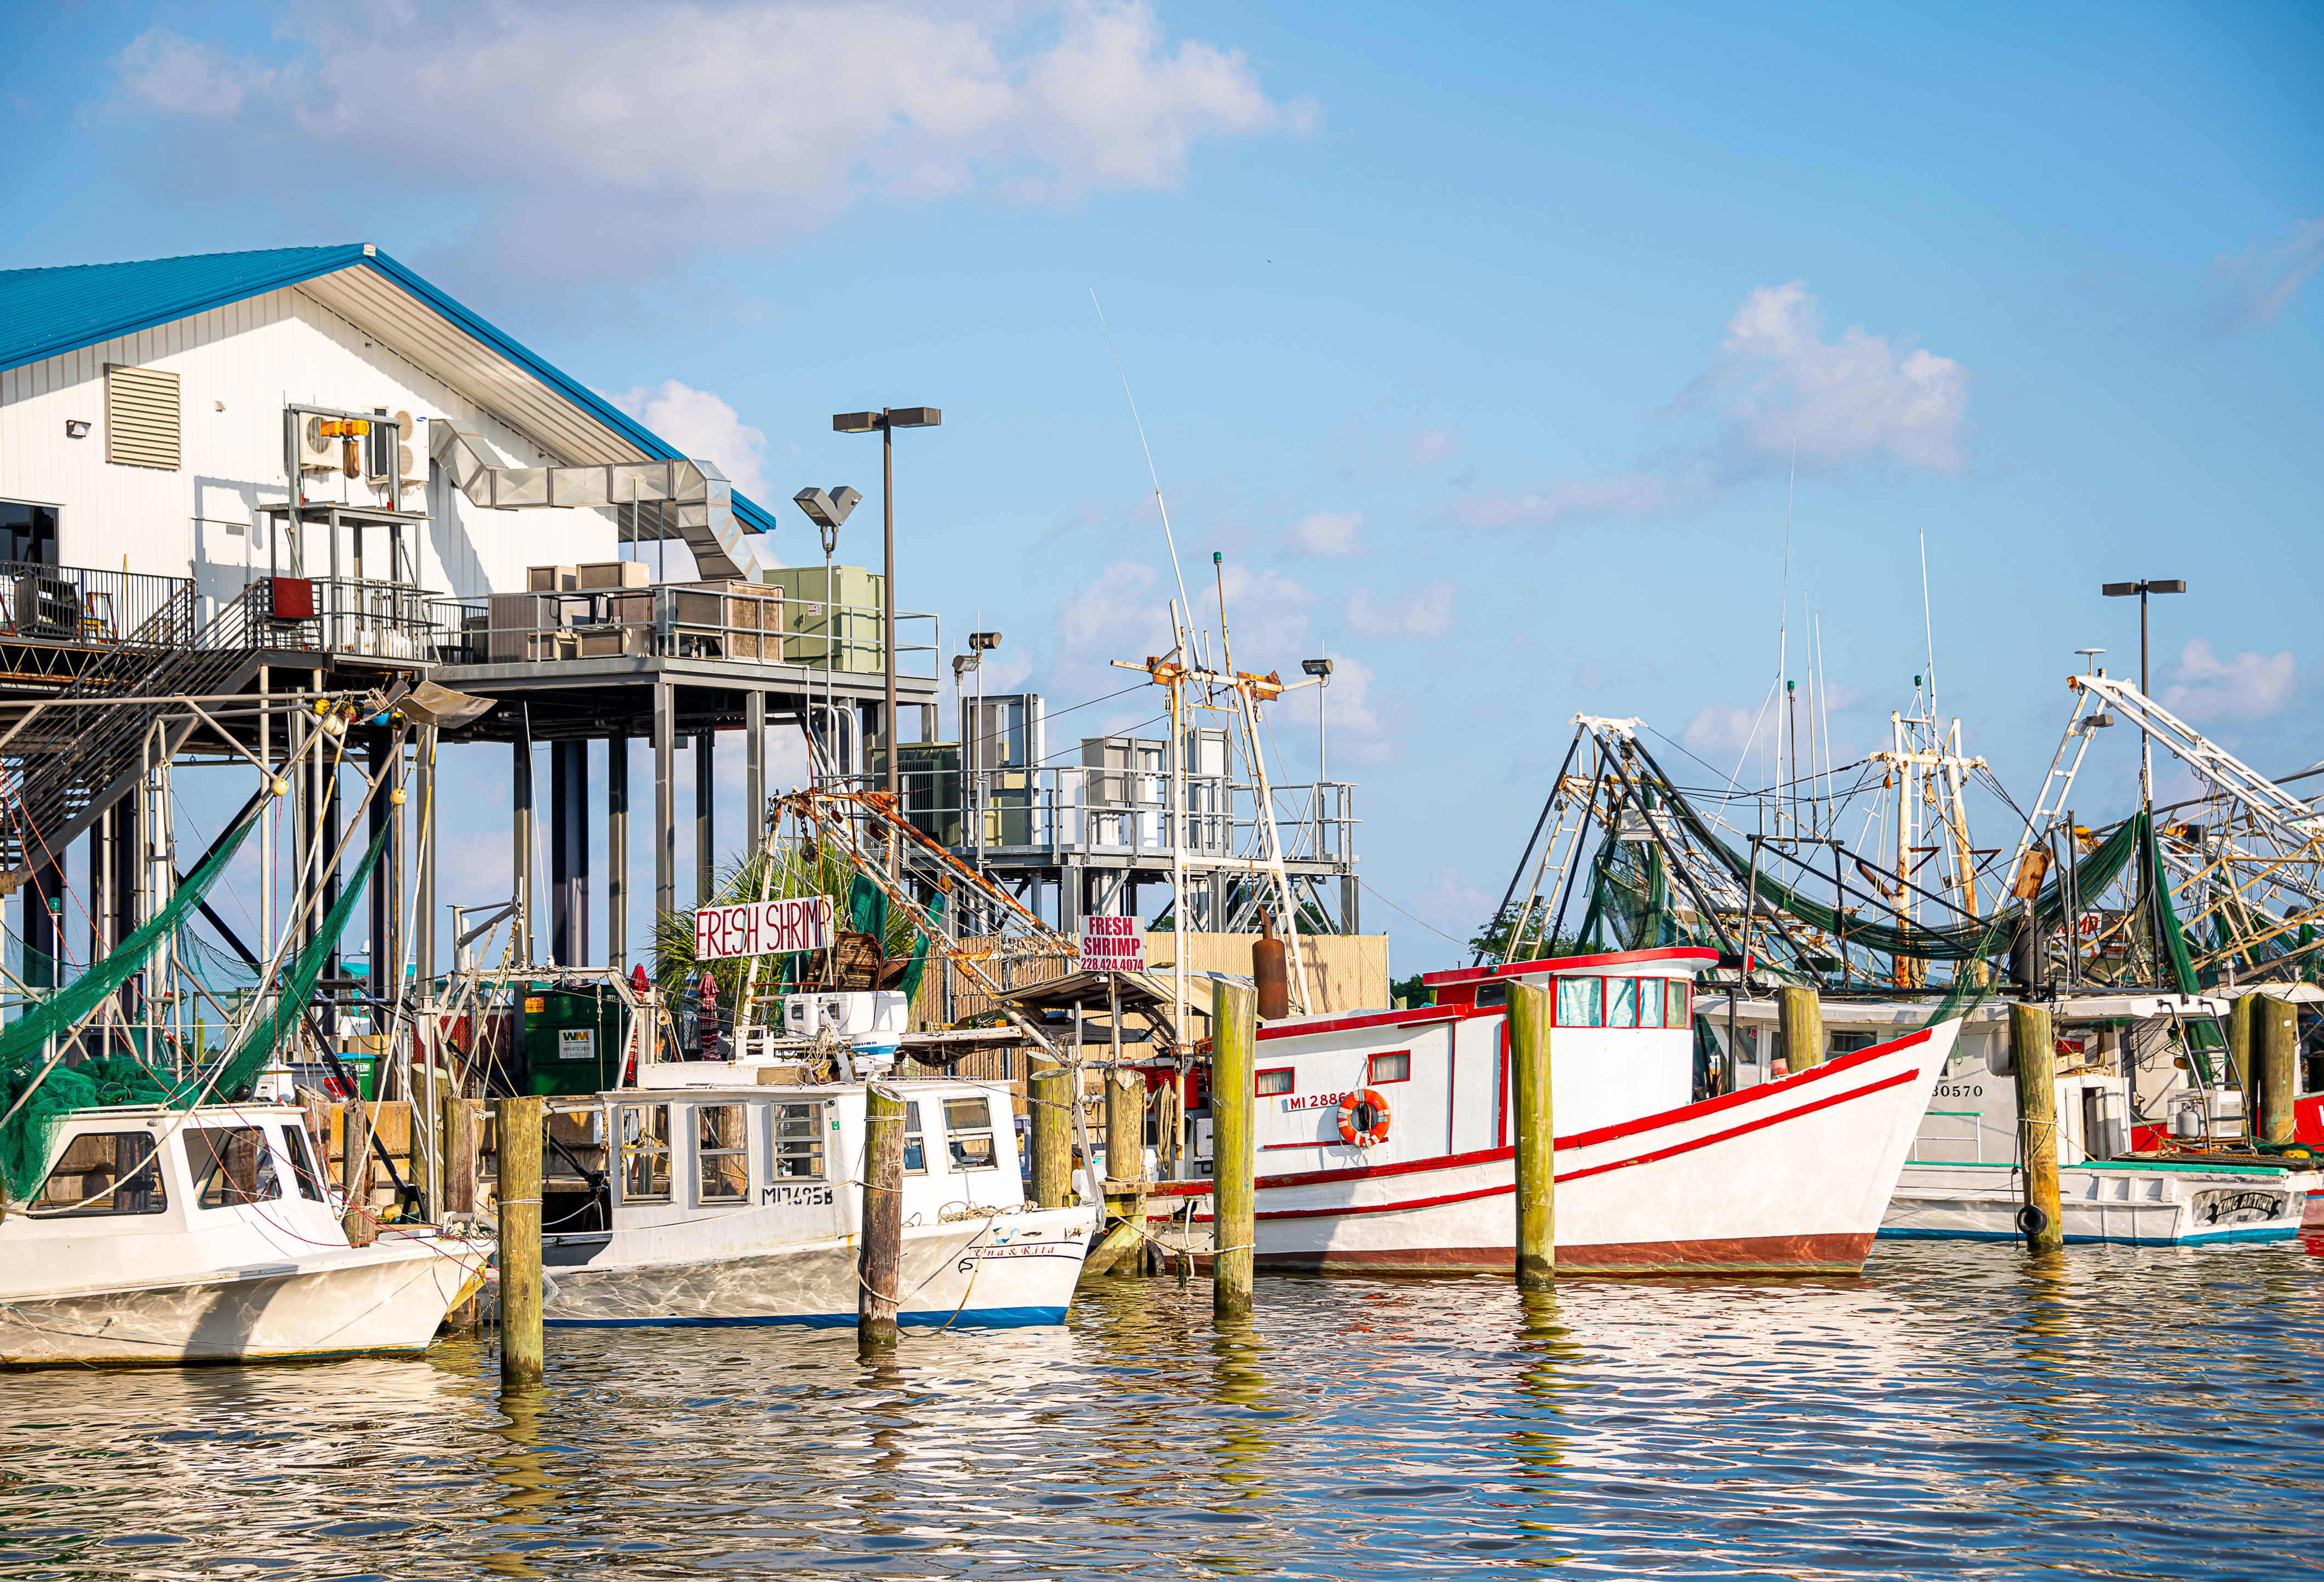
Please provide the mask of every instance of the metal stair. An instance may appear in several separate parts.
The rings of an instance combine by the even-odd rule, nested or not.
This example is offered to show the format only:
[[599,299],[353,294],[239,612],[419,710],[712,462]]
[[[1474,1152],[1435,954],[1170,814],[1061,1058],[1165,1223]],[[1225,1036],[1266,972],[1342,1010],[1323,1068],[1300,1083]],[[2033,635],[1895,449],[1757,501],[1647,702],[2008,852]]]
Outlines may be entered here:
[[[135,786],[144,771],[148,733],[173,707],[166,699],[237,692],[255,673],[264,608],[272,601],[270,584],[254,583],[197,631],[192,589],[186,586],[134,632],[92,661],[78,678],[20,728],[0,750],[0,895],[22,886],[40,864],[51,860]],[[166,747],[173,752],[190,727],[181,723]],[[103,700],[112,706],[88,706],[78,700]]]

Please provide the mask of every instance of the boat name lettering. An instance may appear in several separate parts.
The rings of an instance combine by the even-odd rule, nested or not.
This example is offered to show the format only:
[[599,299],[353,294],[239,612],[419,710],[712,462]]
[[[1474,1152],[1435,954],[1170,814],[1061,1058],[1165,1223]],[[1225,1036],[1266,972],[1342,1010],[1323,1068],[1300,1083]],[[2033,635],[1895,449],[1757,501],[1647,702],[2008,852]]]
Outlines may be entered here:
[[835,1200],[834,1190],[829,1185],[797,1185],[776,1183],[761,1188],[761,1203],[812,1207],[831,1205]]
[[1939,1084],[1935,1090],[1934,1097],[1945,1099],[1981,1099],[1983,1095],[1982,1085],[1974,1083],[1954,1084]]
[[2245,1223],[2275,1218],[2285,1212],[2282,1197],[2279,1193],[2259,1191],[2205,1192],[2199,1197],[2196,1217],[2200,1222],[2209,1225]]
[[1000,1246],[979,1248],[960,1257],[955,1271],[964,1274],[970,1273],[977,1262],[1003,1258],[1044,1257],[1066,1257],[1074,1255],[1071,1248],[1065,1246],[1024,1245],[1020,1246]]
[[1283,1100],[1282,1108],[1285,1113],[1318,1109],[1337,1109],[1350,1095],[1344,1091],[1298,1095],[1287,1097]]

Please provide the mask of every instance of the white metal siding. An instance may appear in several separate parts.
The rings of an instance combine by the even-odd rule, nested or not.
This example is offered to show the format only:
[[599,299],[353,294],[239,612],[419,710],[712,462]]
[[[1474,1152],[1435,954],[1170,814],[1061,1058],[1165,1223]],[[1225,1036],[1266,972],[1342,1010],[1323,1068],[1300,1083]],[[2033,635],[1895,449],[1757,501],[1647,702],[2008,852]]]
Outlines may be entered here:
[[180,464],[180,414],[178,374],[165,370],[112,364],[106,369],[106,453],[108,463],[176,471]]
[[[184,319],[0,373],[0,498],[60,505],[60,560],[66,565],[192,576],[208,598],[228,599],[269,566],[264,531],[251,531],[259,506],[286,500],[282,409],[290,401],[365,412],[376,407],[470,420],[512,466],[541,466],[587,459],[546,453],[475,402],[295,289],[263,294]],[[610,512],[587,509],[488,511],[433,483],[404,493],[405,508],[430,514],[412,549],[422,587],[463,596],[521,590],[526,566],[615,558],[616,537]],[[109,437],[67,438],[65,421],[104,422],[108,364],[170,373],[179,384],[180,470],[106,464]],[[310,499],[324,488],[368,503],[376,496],[360,481],[330,476],[309,482]],[[384,574],[383,544],[373,534],[368,570]],[[311,575],[327,571],[327,556],[318,545],[309,555]]]

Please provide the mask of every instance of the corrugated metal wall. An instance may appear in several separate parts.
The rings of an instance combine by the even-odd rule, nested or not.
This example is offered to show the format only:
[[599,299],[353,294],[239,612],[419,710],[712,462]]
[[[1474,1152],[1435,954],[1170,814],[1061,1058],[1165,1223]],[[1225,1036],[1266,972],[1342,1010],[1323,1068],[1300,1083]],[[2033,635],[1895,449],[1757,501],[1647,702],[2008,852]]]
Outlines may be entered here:
[[[264,534],[249,531],[259,504],[285,501],[282,409],[287,403],[461,418],[474,423],[512,465],[535,466],[590,459],[547,455],[456,391],[296,290],[278,291],[0,374],[0,498],[60,506],[60,564],[195,577],[202,594],[226,600],[268,566]],[[416,551],[422,586],[464,596],[521,589],[526,566],[615,558],[617,538],[609,513],[587,510],[481,510],[440,484],[405,504],[434,518]],[[111,363],[176,374],[181,426],[180,464],[174,469],[107,462],[106,367]],[[309,573],[328,570],[319,542],[309,548]],[[67,437],[68,419],[89,424],[87,438]],[[384,572],[383,547],[374,538],[372,573]]]

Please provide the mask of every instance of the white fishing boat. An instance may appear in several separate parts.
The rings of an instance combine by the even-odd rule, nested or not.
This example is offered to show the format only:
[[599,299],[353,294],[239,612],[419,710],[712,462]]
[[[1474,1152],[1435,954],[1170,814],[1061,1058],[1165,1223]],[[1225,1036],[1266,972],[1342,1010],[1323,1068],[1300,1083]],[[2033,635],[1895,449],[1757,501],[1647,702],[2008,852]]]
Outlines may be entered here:
[[[1954,1024],[1918,1030],[1753,1090],[1693,1102],[1693,976],[1717,961],[1708,949],[1676,947],[1526,961],[1429,975],[1434,1006],[1352,1016],[1291,1018],[1261,1028],[1257,1055],[1257,1264],[1274,1269],[1507,1270],[1515,1265],[1515,1171],[1505,999],[1511,981],[1547,987],[1553,995],[1552,1073],[1556,1136],[1555,1252],[1561,1271],[1609,1274],[1850,1274],[1860,1271],[1934,1083],[1955,1041]],[[1173,1233],[1199,1250],[1208,1237],[1189,1232],[1208,1217],[1208,1182],[1166,1182],[1148,1200],[1150,1221],[1178,1220]]]
[[323,1182],[300,1110],[262,1104],[191,1108],[124,1107],[77,1110],[58,1122],[42,1189],[0,1219],[0,1366],[187,1365],[423,1351],[449,1310],[483,1283],[491,1246],[432,1230],[386,1229],[370,1246],[350,1246],[336,1196]]
[[[596,1221],[577,1229],[547,1228],[545,1322],[578,1327],[854,1324],[857,1316],[866,1085],[764,1084],[770,1063],[661,1062],[641,1067],[641,1087],[557,1103],[565,1122],[612,1159],[594,1203],[564,1207],[559,1217]],[[1095,1224],[1090,1208],[1038,1209],[1027,1200],[1007,1085],[907,1077],[888,1081],[905,1096],[904,1207],[899,1323],[975,1328],[1062,1323]]]
[[[2225,1014],[2225,1002],[2173,994],[2069,993],[2053,1001],[2053,1074],[2063,1231],[2067,1242],[2172,1245],[2282,1240],[2297,1236],[2315,1174],[2263,1164],[2209,1160],[2195,1151],[2174,1156],[2125,1158],[2135,1132],[2172,1134],[2196,1145],[2222,1144],[2243,1130],[2244,1095],[2222,1071],[2209,1085],[2196,1080],[2176,1034],[2191,1021]],[[1989,1004],[1972,1010],[1918,1129],[1879,1233],[1891,1238],[2020,1240],[2024,1194],[2007,1007]],[[1926,1019],[1925,1004],[1825,998],[1820,1007],[1828,1049],[1840,1059]],[[1770,1080],[1777,1014],[1772,998],[1739,998],[1733,1007],[1732,1068],[1744,1093]],[[1725,1053],[1729,1049],[1729,1007],[1723,998],[1702,1007],[1702,1017]]]

